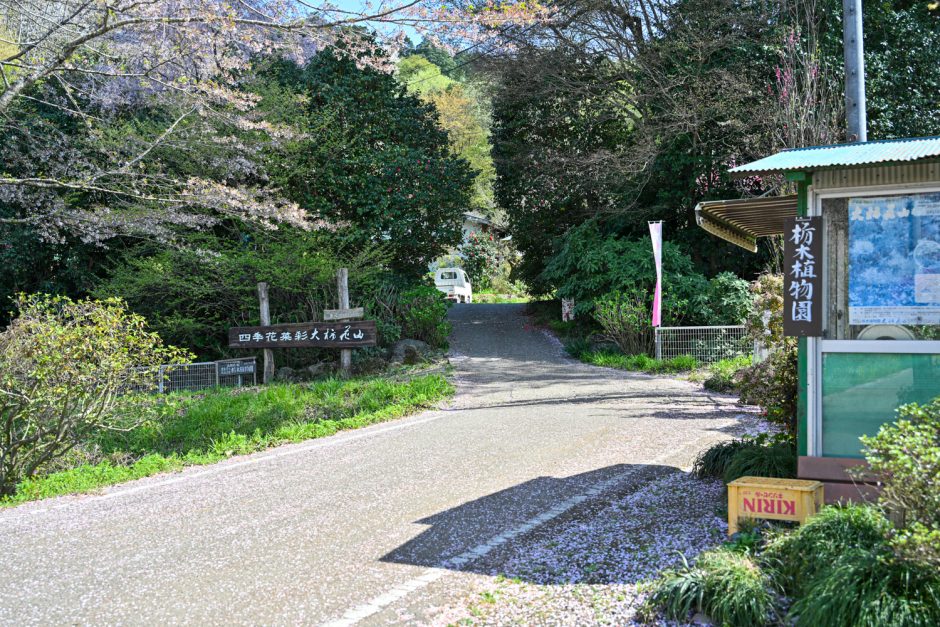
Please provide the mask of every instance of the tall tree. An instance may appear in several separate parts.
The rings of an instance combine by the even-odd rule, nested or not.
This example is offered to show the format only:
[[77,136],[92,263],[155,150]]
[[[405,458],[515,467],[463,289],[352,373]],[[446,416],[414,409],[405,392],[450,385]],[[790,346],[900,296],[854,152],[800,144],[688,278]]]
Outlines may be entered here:
[[451,154],[446,132],[439,125],[435,108],[408,94],[392,75],[366,67],[360,69],[353,60],[326,51],[315,56],[303,70],[288,61],[275,64],[270,73],[280,91],[276,99],[269,90],[259,106],[263,110],[287,97],[288,104],[277,115],[294,118],[301,134],[270,151],[269,164],[272,181],[309,213],[337,225],[350,243],[358,247],[381,243],[391,249],[396,270],[420,274],[430,261],[460,242],[462,215],[468,204],[473,174],[465,161]]
[[[429,60],[426,55],[415,54],[403,58],[398,65],[398,76],[411,93],[415,94],[434,106],[438,113],[441,126],[447,132],[453,153],[467,161],[475,172],[474,189],[471,199],[471,206],[486,213],[494,212],[493,186],[495,171],[490,150],[490,131],[491,119],[490,104],[479,84],[455,80],[444,73],[444,68]],[[450,56],[436,48],[426,47],[424,51],[431,50],[436,51],[435,59],[451,59],[445,66],[454,67],[454,62]],[[462,78],[466,73],[459,73]]]

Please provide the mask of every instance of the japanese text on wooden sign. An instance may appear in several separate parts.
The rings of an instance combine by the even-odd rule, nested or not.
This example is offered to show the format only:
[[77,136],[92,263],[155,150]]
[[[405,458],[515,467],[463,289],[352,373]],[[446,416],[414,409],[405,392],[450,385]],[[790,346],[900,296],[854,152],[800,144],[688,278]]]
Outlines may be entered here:
[[798,217],[788,219],[785,224],[784,267],[784,335],[797,337],[822,336],[822,295],[821,290],[822,234],[821,217]]
[[229,346],[235,348],[352,348],[376,345],[376,326],[374,320],[338,323],[318,322],[251,327],[237,327],[229,329]]
[[217,362],[218,366],[218,372],[219,376],[233,376],[247,374],[254,374],[256,369],[256,364],[254,358],[248,359],[226,360]]

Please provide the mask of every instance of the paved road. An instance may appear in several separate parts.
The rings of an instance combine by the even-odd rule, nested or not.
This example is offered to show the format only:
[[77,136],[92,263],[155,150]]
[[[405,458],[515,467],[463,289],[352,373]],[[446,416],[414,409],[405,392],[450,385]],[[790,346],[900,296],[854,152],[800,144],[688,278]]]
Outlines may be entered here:
[[507,543],[522,542],[554,518],[603,499],[608,491],[687,464],[696,451],[737,427],[729,399],[702,394],[693,384],[590,367],[567,359],[557,342],[529,324],[518,305],[464,305],[453,308],[452,352],[460,392],[449,408],[323,439],[113,488],[98,495],[53,499],[0,512],[0,624],[80,623],[279,624],[376,624],[394,620],[396,605],[420,608],[437,583]]

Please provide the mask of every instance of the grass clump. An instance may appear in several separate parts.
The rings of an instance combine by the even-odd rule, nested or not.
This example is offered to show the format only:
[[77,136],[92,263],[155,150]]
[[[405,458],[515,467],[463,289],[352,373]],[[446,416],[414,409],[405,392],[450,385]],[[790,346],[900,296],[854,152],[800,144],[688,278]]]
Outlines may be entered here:
[[816,578],[820,571],[840,556],[847,547],[872,549],[881,546],[892,525],[879,509],[863,505],[827,506],[794,532],[775,535],[769,540],[761,557],[761,562],[772,570],[776,581],[786,591],[797,595],[807,590],[807,583]]
[[755,476],[785,478],[792,478],[796,476],[797,453],[795,445],[787,436],[772,436],[762,435],[752,438],[738,439],[720,442],[699,454],[693,463],[692,474],[698,478],[712,478],[721,479],[727,483],[744,476]]
[[743,447],[732,456],[728,463],[722,478],[727,484],[743,476],[752,476],[782,478],[795,478],[797,471],[797,453],[795,443],[785,439],[773,440],[766,442],[757,437],[751,445]]
[[701,452],[693,462],[692,471],[693,476],[700,479],[710,478],[719,479],[723,477],[729,464],[735,455],[744,448],[752,446],[749,441],[741,439],[734,439],[720,442]]
[[724,548],[700,554],[692,567],[687,562],[683,568],[667,572],[655,585],[648,602],[652,606],[659,608],[668,619],[683,622],[687,621],[694,612],[703,612],[716,624],[747,627],[769,623],[774,612],[774,598],[770,591],[773,584],[749,555]]
[[817,516],[789,534],[777,536],[768,542],[760,560],[779,586],[795,599],[789,613],[789,620],[798,625],[819,625],[850,626],[854,625],[923,626],[940,624],[940,574],[927,566],[899,558],[892,549],[889,541],[893,526],[879,508],[867,504],[824,508]]
[[735,376],[739,371],[752,365],[752,358],[749,356],[741,356],[729,359],[724,359],[709,365],[707,369],[707,376],[703,382],[704,389],[720,393],[732,393],[737,391],[737,384],[735,380]]
[[679,356],[674,358],[663,360],[654,359],[645,354],[627,355],[620,352],[608,350],[591,350],[583,349],[575,356],[583,362],[598,366],[655,374],[667,374],[687,372],[694,370],[699,367],[699,362],[693,356]]
[[897,559],[886,543],[879,549],[848,549],[818,575],[809,581],[811,591],[798,599],[791,608],[790,617],[798,626],[830,625],[836,627],[851,627],[857,625],[876,625],[880,627],[928,627],[940,624],[940,577],[933,569],[917,564]]
[[[400,417],[429,406],[451,395],[454,387],[441,375],[427,375],[400,382],[379,378],[346,380],[334,379],[306,385],[282,384],[247,390],[215,390],[205,393],[171,395],[164,399],[141,426],[126,432],[105,432],[83,445],[86,450],[97,452],[97,460],[40,475],[20,483],[12,496],[0,501],[0,506],[67,494],[83,492],[164,472],[179,470],[185,466],[210,464],[234,455],[251,453],[281,444],[328,436],[343,430],[354,429]],[[127,416],[129,424],[139,421],[140,416]]]

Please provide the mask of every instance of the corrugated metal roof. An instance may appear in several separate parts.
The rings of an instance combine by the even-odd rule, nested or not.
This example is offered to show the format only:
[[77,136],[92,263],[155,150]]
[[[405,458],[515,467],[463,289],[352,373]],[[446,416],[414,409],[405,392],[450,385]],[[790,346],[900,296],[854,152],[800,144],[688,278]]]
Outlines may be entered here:
[[757,238],[783,234],[785,219],[797,216],[797,195],[718,201],[704,201],[695,206],[697,224],[706,231],[752,252],[757,251]]
[[811,147],[784,151],[748,164],[736,167],[730,170],[731,174],[739,177],[757,174],[784,173],[794,171],[811,171],[822,169],[859,166],[875,164],[911,162],[925,159],[940,158],[940,137],[920,137],[906,139],[878,141]]

